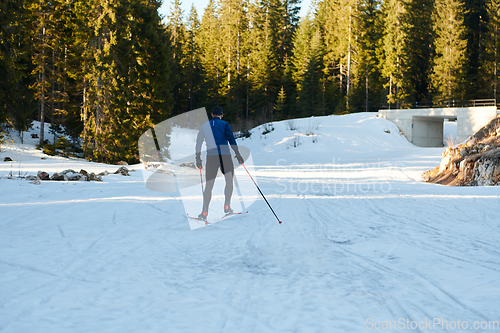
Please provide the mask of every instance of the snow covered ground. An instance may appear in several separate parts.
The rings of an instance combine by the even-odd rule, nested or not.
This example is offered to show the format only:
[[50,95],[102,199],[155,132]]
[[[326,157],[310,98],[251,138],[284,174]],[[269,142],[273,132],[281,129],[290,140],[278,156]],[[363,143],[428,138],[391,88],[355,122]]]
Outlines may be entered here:
[[[254,167],[250,170],[283,223],[279,224],[261,197],[251,206],[247,215],[229,218],[213,225],[191,231],[179,195],[149,191],[144,184],[140,165],[132,166],[131,176],[109,175],[101,182],[45,182],[36,186],[24,180],[5,179],[8,174],[35,174],[39,170],[52,172],[83,168],[89,172],[114,171],[119,167],[57,157],[43,159],[30,142],[2,147],[0,154],[0,326],[0,332],[351,332],[388,331],[452,332],[465,327],[474,332],[499,331],[500,309],[500,227],[498,213],[500,189],[496,187],[448,187],[421,182],[421,174],[439,164],[443,148],[419,148],[408,143],[393,124],[371,113],[321,117],[274,123],[274,130],[263,136],[264,126],[253,129],[251,138],[237,140],[252,151]],[[15,162],[3,162],[5,156],[11,157]]]

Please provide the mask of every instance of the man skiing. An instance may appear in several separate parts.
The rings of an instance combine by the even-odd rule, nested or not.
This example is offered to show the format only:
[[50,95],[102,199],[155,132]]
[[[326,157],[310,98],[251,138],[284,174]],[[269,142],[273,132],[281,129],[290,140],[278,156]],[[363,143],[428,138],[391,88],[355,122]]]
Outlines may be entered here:
[[198,216],[198,218],[205,221],[207,220],[208,210],[212,195],[212,191],[219,167],[225,178],[225,194],[224,213],[229,214],[233,212],[230,206],[230,202],[233,190],[234,165],[231,159],[229,144],[233,150],[239,163],[242,164],[244,160],[239,152],[230,124],[222,120],[223,114],[223,109],[217,105],[211,112],[212,119],[202,125],[198,133],[196,143],[196,167],[202,169],[201,148],[204,140],[207,147],[207,156],[205,177],[206,179],[206,186],[203,195],[203,206],[202,211]]

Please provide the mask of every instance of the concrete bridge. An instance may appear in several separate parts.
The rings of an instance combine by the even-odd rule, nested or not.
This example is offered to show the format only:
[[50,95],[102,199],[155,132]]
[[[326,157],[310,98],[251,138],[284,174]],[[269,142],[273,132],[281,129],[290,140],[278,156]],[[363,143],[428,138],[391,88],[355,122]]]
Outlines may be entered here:
[[443,125],[444,119],[457,120],[457,138],[458,142],[462,142],[475,133],[482,127],[488,123],[497,116],[497,106],[472,106],[470,107],[454,107],[432,108],[404,109],[397,109],[379,110],[378,116],[389,120],[395,123],[411,143],[421,147],[443,147]]

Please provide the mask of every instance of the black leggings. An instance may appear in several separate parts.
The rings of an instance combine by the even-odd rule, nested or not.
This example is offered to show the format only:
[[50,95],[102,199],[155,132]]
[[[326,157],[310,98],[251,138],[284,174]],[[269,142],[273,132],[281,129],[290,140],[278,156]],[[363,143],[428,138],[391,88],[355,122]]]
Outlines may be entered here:
[[231,159],[231,155],[227,154],[228,155],[207,155],[206,171],[205,175],[206,181],[206,186],[204,192],[203,211],[207,211],[211,200],[212,195],[212,191],[219,168],[224,175],[225,179],[225,205],[229,205],[231,198],[233,190],[233,183],[234,167],[233,163]]

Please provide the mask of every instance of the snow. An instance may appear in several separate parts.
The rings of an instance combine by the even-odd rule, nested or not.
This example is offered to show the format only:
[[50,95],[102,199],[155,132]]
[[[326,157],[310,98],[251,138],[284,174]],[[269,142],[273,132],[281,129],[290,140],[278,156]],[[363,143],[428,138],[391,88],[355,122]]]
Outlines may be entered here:
[[[253,129],[250,139],[239,139],[238,143],[251,149],[254,166],[250,171],[283,223],[279,224],[261,196],[249,209],[249,214],[228,218],[216,224],[191,231],[179,193],[150,192],[145,186],[141,165],[130,166],[130,177],[108,175],[100,182],[44,182],[40,185],[5,178],[9,174],[35,174],[39,170],[51,172],[83,168],[89,172],[114,171],[119,167],[59,157],[46,157],[30,143],[2,146],[0,159],[0,332],[365,332],[387,325],[385,331],[394,332],[421,325],[417,332],[452,331],[458,320],[469,329],[500,320],[500,229],[497,211],[500,203],[500,190],[496,187],[450,187],[424,183],[421,174],[439,164],[443,148],[418,148],[407,142],[395,125],[370,113],[296,119],[297,130],[289,130],[286,121],[273,123],[274,130],[264,136],[262,126]],[[7,155],[15,162],[2,162]],[[476,332],[493,330],[472,329]]]

